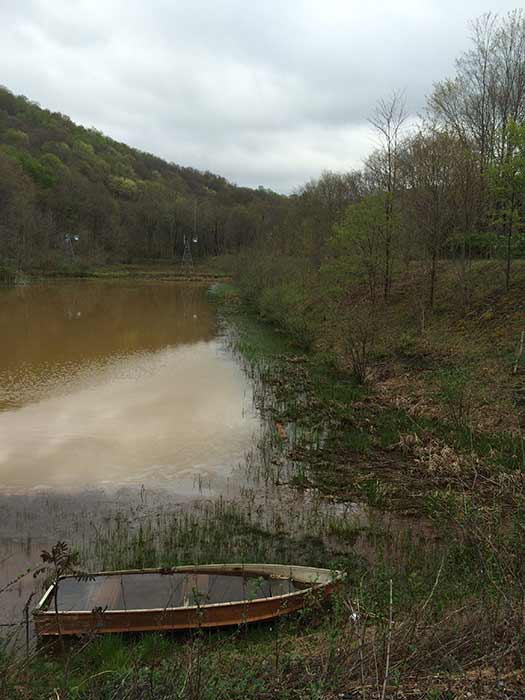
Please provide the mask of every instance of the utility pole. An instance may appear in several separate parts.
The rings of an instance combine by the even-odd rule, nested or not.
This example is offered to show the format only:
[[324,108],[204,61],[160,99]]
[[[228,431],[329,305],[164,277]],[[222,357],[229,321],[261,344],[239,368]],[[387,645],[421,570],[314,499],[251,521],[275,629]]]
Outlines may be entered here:
[[66,254],[72,259],[75,259],[74,247],[73,243],[79,241],[79,235],[67,234],[64,239],[65,249]]
[[191,250],[190,241],[186,234],[184,236],[184,248],[183,253],[182,264],[190,268],[193,268],[193,260]]
[[197,198],[195,198],[194,203],[194,210],[193,233],[193,237],[190,239],[185,233],[184,238],[184,248],[183,253],[182,264],[191,268],[193,268],[193,258],[191,250],[191,243],[198,243],[197,230]]

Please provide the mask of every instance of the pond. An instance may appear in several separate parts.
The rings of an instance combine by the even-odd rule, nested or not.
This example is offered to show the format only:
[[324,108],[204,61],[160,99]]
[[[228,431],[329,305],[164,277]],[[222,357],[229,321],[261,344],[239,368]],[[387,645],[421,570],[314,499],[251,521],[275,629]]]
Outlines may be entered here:
[[38,488],[79,488],[147,483],[149,487],[161,485],[185,495],[193,492],[196,479],[223,490],[224,482],[250,442],[254,427],[249,384],[218,336],[218,324],[204,287],[169,284],[136,284],[83,281],[14,289],[0,298],[0,449],[1,490],[17,492]]

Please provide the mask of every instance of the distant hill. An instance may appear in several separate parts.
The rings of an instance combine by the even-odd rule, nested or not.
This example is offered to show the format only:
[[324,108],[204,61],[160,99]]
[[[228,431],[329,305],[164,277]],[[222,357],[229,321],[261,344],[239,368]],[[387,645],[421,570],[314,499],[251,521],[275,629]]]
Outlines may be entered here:
[[[23,96],[17,96],[4,87],[0,87],[0,266],[22,269],[57,267],[81,261],[87,264],[144,260],[174,260],[182,255],[185,236],[198,239],[193,245],[193,254],[199,257],[233,252],[271,226],[278,204],[284,198],[268,190],[239,187],[214,174],[176,165],[113,140],[95,129],[79,126],[65,115],[47,110]],[[67,240],[68,235],[74,237],[71,244]]]

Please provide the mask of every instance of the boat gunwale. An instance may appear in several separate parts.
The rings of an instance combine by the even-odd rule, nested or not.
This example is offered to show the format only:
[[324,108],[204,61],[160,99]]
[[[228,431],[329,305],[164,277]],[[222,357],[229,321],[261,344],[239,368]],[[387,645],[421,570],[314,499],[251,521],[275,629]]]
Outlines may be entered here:
[[[234,600],[217,603],[205,603],[201,605],[148,608],[134,608],[105,610],[104,615],[139,613],[156,613],[179,610],[191,611],[238,605],[251,605],[272,600],[277,601],[285,599],[292,599],[298,596],[304,596],[306,593],[324,588],[343,580],[344,572],[324,568],[293,565],[265,565],[247,564],[245,565],[228,565],[232,567],[267,567],[284,568],[288,566],[293,569],[314,570],[328,574],[334,574],[331,579],[321,583],[312,582],[309,586],[301,590],[279,595],[262,598]],[[226,565],[203,565],[175,567],[121,570],[96,572],[93,576],[117,576],[127,574],[150,574],[154,573],[168,575],[176,573],[195,573],[225,570],[231,573],[224,575],[234,575],[238,574]],[[55,617],[57,613],[53,610],[43,610],[42,607],[47,601],[54,588],[54,583],[46,591],[44,595],[32,612],[34,616],[40,617],[49,616]],[[58,616],[76,615],[93,616],[93,610],[72,610],[64,611],[58,610]],[[73,578],[79,579],[74,575],[65,575],[58,580]],[[276,578],[292,581],[297,579],[281,576]]]

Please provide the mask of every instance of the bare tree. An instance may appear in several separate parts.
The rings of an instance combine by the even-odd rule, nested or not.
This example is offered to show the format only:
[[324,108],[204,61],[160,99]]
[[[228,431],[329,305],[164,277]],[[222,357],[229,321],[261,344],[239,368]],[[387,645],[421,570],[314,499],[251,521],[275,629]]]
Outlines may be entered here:
[[505,243],[505,284],[507,292],[510,286],[511,270],[515,234],[523,231],[523,214],[525,202],[525,123],[520,125],[514,122],[510,122],[507,128],[508,134],[508,141],[507,154],[501,162],[497,162],[491,169],[489,175],[494,202],[494,222],[498,227]]
[[503,17],[490,13],[484,14],[472,23],[471,46],[456,62],[456,74],[454,78],[437,83],[429,99],[428,108],[430,113],[445,126],[450,129],[464,142],[474,145],[480,155],[480,165],[483,172],[496,159],[501,161],[506,155],[508,144],[507,128],[510,121],[522,121],[525,117],[525,16],[522,10],[516,10]]
[[498,82],[497,101],[498,124],[499,130],[498,152],[496,154],[497,159],[501,162],[508,156],[512,146],[509,133],[509,124],[514,123],[521,123],[525,118],[525,16],[522,10],[517,10],[508,14],[501,22],[496,35],[496,53]]
[[405,162],[409,192],[406,202],[418,228],[418,234],[428,265],[428,304],[431,308],[434,303],[438,260],[446,242],[457,227],[458,213],[455,203],[455,190],[460,180],[457,156],[461,151],[461,145],[456,138],[444,132],[432,131],[426,133],[420,132],[411,139],[407,149],[408,156]]
[[394,219],[395,199],[397,190],[399,165],[398,159],[403,127],[407,117],[405,98],[403,92],[394,92],[388,100],[380,99],[369,121],[379,134],[381,144],[378,156],[368,165],[374,169],[379,182],[386,194],[385,200],[384,263],[384,280],[383,293],[385,301],[388,300],[392,278],[392,249],[394,233]]

